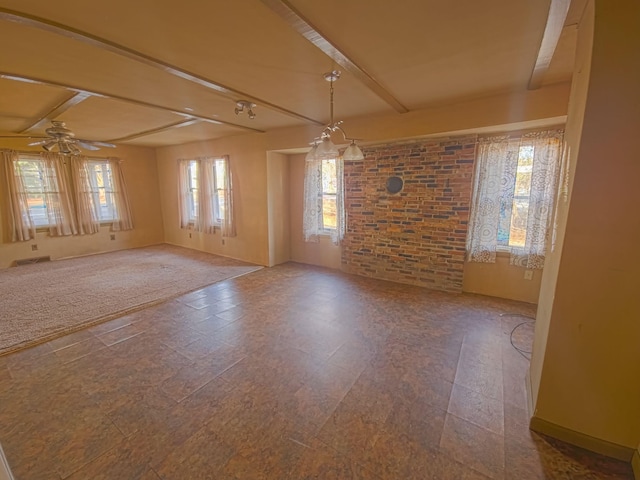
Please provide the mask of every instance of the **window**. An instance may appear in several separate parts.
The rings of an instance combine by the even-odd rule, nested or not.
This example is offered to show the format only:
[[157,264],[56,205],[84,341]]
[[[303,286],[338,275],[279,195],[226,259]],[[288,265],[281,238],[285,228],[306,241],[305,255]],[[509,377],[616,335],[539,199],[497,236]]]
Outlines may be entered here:
[[321,171],[322,169],[322,190],[320,193],[320,197],[322,208],[322,230],[335,230],[337,225],[336,204],[337,187],[336,166],[336,159],[330,159],[328,160],[322,160]]
[[224,236],[234,236],[235,232],[232,220],[233,214],[232,202],[231,173],[227,156],[217,158],[203,158],[179,161],[179,200],[180,222],[181,228],[190,228],[207,233],[214,233],[216,228],[220,228]]
[[478,145],[473,197],[467,244],[468,261],[485,262],[495,262],[496,251],[509,252],[511,264],[533,269],[543,268],[548,237],[553,215],[561,160],[562,131],[528,133],[519,138],[501,137],[482,139]]
[[319,241],[319,235],[329,235],[334,244],[339,244],[344,236],[345,228],[345,218],[343,202],[344,195],[343,188],[343,158],[327,159],[307,158],[305,162],[304,197],[303,214],[303,234],[305,241]]
[[110,222],[118,219],[118,213],[116,205],[115,196],[113,174],[111,166],[109,162],[105,160],[91,160],[87,162],[87,172],[94,204],[96,208],[99,222]]
[[198,186],[199,182],[198,177],[198,162],[192,160],[188,162],[188,193],[187,197],[188,201],[188,219],[190,223],[194,223],[198,216]]
[[498,230],[498,245],[502,247],[524,247],[525,245],[529,210],[529,200],[531,188],[531,181],[533,166],[533,159],[534,147],[531,145],[524,145],[519,147],[515,179],[513,197],[501,197],[500,214],[500,220]]
[[24,241],[35,237],[37,228],[46,228],[51,236],[75,235],[77,232],[67,173],[62,155],[44,152],[39,155],[18,153],[10,150],[4,150],[0,153],[7,174],[2,176],[3,183],[1,187],[6,193],[7,208],[11,214],[7,222],[10,241]]
[[225,217],[225,199],[226,191],[225,187],[227,174],[227,164],[225,159],[215,159],[213,164],[214,174],[215,193],[214,196],[214,207],[213,209],[216,223],[222,223]]
[[134,228],[133,219],[120,160],[115,158],[101,159],[89,158],[82,156],[70,156],[67,161],[71,166],[71,175],[74,183],[75,193],[75,209],[78,222],[78,229],[80,234],[90,234],[99,232],[101,225],[110,224],[111,231],[119,231],[130,230]]
[[28,212],[22,212],[29,216],[36,227],[45,227],[49,226],[49,221],[48,208],[52,208],[51,202],[47,202],[48,198],[58,195],[56,177],[56,172],[51,168],[47,168],[45,161],[37,157],[21,156],[15,162],[15,173],[21,177],[27,201]]

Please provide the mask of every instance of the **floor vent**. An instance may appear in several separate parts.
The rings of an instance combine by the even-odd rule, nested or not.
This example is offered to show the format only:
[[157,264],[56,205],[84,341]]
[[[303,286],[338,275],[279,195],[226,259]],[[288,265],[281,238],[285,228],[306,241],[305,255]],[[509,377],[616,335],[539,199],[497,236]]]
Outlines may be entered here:
[[51,260],[49,256],[41,256],[39,257],[35,257],[23,259],[16,260],[15,262],[16,266],[28,265],[38,263],[47,262]]

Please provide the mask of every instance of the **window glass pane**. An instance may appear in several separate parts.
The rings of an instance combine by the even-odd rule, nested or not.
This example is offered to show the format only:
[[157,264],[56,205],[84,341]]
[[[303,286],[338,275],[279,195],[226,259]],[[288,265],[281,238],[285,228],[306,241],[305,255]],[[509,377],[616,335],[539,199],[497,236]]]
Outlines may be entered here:
[[214,209],[214,212],[217,212],[216,222],[221,222],[225,217],[225,189],[227,172],[226,171],[226,161],[223,159],[217,159],[214,163],[214,171],[216,188],[215,197],[217,204]]
[[106,222],[116,220],[118,216],[115,201],[115,197],[112,174],[112,170],[109,161],[90,161],[88,164],[89,180],[91,185],[93,198],[100,222]]
[[29,160],[23,158],[17,161],[17,170],[21,176],[27,198],[27,202],[30,216],[33,222],[36,227],[44,227],[49,225],[46,200],[46,193],[58,193],[56,192],[47,192],[44,168],[44,162],[38,159],[33,159]]
[[214,168],[215,168],[215,181],[218,188],[224,188],[225,182],[226,170],[225,166],[226,162],[223,160],[216,160]]
[[511,226],[509,240],[509,246],[514,246],[523,247],[525,244],[527,229],[527,225],[529,202],[529,198],[525,199],[518,199],[514,200],[513,210],[512,208]]
[[329,159],[327,160],[322,160],[322,192],[321,196],[322,208],[322,222],[323,228],[328,230],[335,229],[337,224],[336,213],[336,197],[337,187],[336,164],[335,159]]
[[328,160],[322,160],[322,185],[323,193],[328,193],[335,194],[337,190],[336,164],[334,159]]
[[498,245],[502,245],[506,246],[509,245],[510,228],[511,216],[512,204],[502,199],[500,207],[500,218],[498,226],[498,238],[497,236]]
[[189,194],[188,198],[189,204],[189,220],[194,222],[197,217],[198,207],[198,164],[194,161],[190,161],[188,166],[189,180]]
[[524,146],[519,149],[519,156],[516,177],[516,181],[514,193],[514,197],[526,196],[527,198],[530,194],[530,188],[533,163],[533,146]]
[[323,222],[323,229],[334,229],[337,227],[336,212],[336,196],[329,194],[324,194],[322,198],[322,210],[323,214],[322,218]]

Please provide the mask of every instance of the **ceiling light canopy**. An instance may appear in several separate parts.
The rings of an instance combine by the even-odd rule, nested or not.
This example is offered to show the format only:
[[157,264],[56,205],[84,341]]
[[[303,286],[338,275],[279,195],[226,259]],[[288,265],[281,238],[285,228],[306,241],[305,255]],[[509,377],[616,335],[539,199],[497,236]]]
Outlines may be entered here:
[[334,93],[333,82],[340,78],[341,71],[335,70],[324,74],[324,79],[330,82],[330,122],[323,130],[320,136],[313,140],[312,147],[305,158],[308,160],[317,160],[334,159],[340,156],[340,152],[335,144],[331,140],[331,134],[337,131],[341,133],[344,140],[350,141],[350,144],[341,155],[344,160],[360,160],[364,159],[364,154],[358,146],[355,139],[348,137],[344,129],[340,126],[343,122],[342,121],[334,122]]

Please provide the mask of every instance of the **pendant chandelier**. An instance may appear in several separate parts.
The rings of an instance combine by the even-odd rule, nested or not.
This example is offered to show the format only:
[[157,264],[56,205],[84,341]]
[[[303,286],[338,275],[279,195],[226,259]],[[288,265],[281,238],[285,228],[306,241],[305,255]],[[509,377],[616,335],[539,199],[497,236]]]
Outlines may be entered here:
[[[334,122],[334,93],[333,82],[339,79],[342,72],[335,70],[324,74],[324,78],[330,83],[330,122],[323,130],[320,137],[314,139],[312,146],[306,157],[307,160],[323,160],[334,159],[342,156],[343,160],[360,160],[364,159],[363,153],[356,143],[356,140],[347,136],[341,125],[342,121]],[[331,134],[337,131],[340,132],[345,141],[350,141],[350,144],[341,155],[337,147],[331,140]]]

